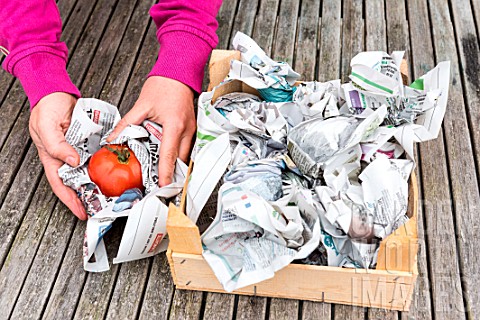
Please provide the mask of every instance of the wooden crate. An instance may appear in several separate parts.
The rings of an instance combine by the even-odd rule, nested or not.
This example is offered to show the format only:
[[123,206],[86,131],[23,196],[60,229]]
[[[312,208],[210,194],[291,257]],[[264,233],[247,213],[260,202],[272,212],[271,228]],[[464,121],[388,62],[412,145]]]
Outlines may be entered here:
[[[237,294],[264,296],[317,301],[407,311],[410,305],[417,276],[417,253],[418,249],[417,230],[417,218],[418,192],[416,176],[412,173],[409,186],[409,202],[408,213],[410,220],[381,242],[378,257],[377,268],[373,270],[291,264],[275,274],[274,278],[234,291]],[[195,224],[185,215],[185,200],[186,192],[184,192],[180,207],[170,205],[167,226],[170,242],[167,255],[175,285],[181,289],[217,292],[225,292],[202,255],[202,247],[199,230]],[[235,51],[214,50],[209,67],[210,83],[209,90],[222,81],[228,72],[230,61],[239,58],[239,53]],[[238,81],[226,85],[215,96],[237,91],[255,92],[254,90]],[[401,68],[406,71],[406,62]],[[193,164],[189,168],[190,175]]]

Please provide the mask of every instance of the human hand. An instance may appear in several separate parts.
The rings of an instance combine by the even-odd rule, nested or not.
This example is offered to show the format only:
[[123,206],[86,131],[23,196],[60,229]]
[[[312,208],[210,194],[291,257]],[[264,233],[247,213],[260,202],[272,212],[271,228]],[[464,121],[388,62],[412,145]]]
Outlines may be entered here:
[[76,102],[76,98],[67,93],[57,92],[48,95],[41,99],[32,111],[30,117],[29,128],[32,139],[36,146],[38,151],[39,157],[44,167],[45,173],[53,191],[58,197],[79,219],[83,220],[87,219],[86,211],[74,190],[64,185],[58,174],[58,170],[65,162],[73,167],[78,166],[80,159],[78,153],[65,141],[65,134],[70,124],[72,112]]
[[133,107],[121,120],[107,139],[107,142],[112,142],[129,124],[139,125],[145,120],[149,120],[163,126],[163,136],[160,149],[159,172],[159,185],[164,186],[171,183],[177,157],[186,162],[188,158],[193,137],[196,127],[196,123],[193,104],[193,91],[187,85],[175,80],[159,76],[151,76],[146,81],[143,87],[138,100]]

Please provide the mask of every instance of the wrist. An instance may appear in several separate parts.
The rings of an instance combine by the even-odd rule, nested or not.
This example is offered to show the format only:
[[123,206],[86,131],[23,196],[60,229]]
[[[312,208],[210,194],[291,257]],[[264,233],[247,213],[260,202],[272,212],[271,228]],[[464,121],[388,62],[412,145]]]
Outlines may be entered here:
[[204,67],[211,52],[212,48],[205,40],[191,33],[183,31],[171,31],[161,35],[159,40],[160,44],[160,49],[158,59],[149,76],[161,76],[178,81],[189,87],[198,94],[202,91],[202,84],[204,72]]
[[39,51],[26,55],[14,63],[8,65],[8,71],[19,79],[29,100],[31,110],[35,107],[41,99],[53,93],[59,92],[68,94],[78,99],[81,95],[78,89],[71,80],[66,70],[66,62],[65,57],[59,56],[58,54],[46,51]]

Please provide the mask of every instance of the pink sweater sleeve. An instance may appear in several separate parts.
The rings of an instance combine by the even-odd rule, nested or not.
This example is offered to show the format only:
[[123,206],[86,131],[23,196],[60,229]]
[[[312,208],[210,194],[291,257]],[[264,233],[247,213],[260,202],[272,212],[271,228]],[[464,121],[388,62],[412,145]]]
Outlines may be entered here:
[[150,13],[158,29],[157,36],[160,46],[158,59],[149,76],[159,75],[177,80],[187,85],[197,92],[201,92],[204,68],[209,55],[218,42],[216,31],[218,24],[216,20],[216,15],[221,5],[222,0],[162,0],[157,4],[153,6]]
[[80,92],[72,82],[66,70],[66,64],[68,53],[66,45],[60,41],[62,26],[60,15],[54,0],[23,1],[19,0],[10,0],[2,1],[0,13],[0,45],[8,50],[9,52],[3,63],[3,68],[10,73],[17,77],[20,81],[30,102],[32,109],[42,97],[54,92],[67,92],[79,98]]

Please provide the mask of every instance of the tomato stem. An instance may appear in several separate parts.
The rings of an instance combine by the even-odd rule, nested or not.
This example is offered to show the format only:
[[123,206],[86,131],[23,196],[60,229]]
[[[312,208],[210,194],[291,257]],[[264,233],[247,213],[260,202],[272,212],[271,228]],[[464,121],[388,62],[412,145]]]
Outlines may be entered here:
[[129,161],[130,153],[128,147],[121,146],[120,149],[114,149],[108,146],[106,146],[107,150],[108,150],[116,155],[119,162],[123,164],[127,164]]

